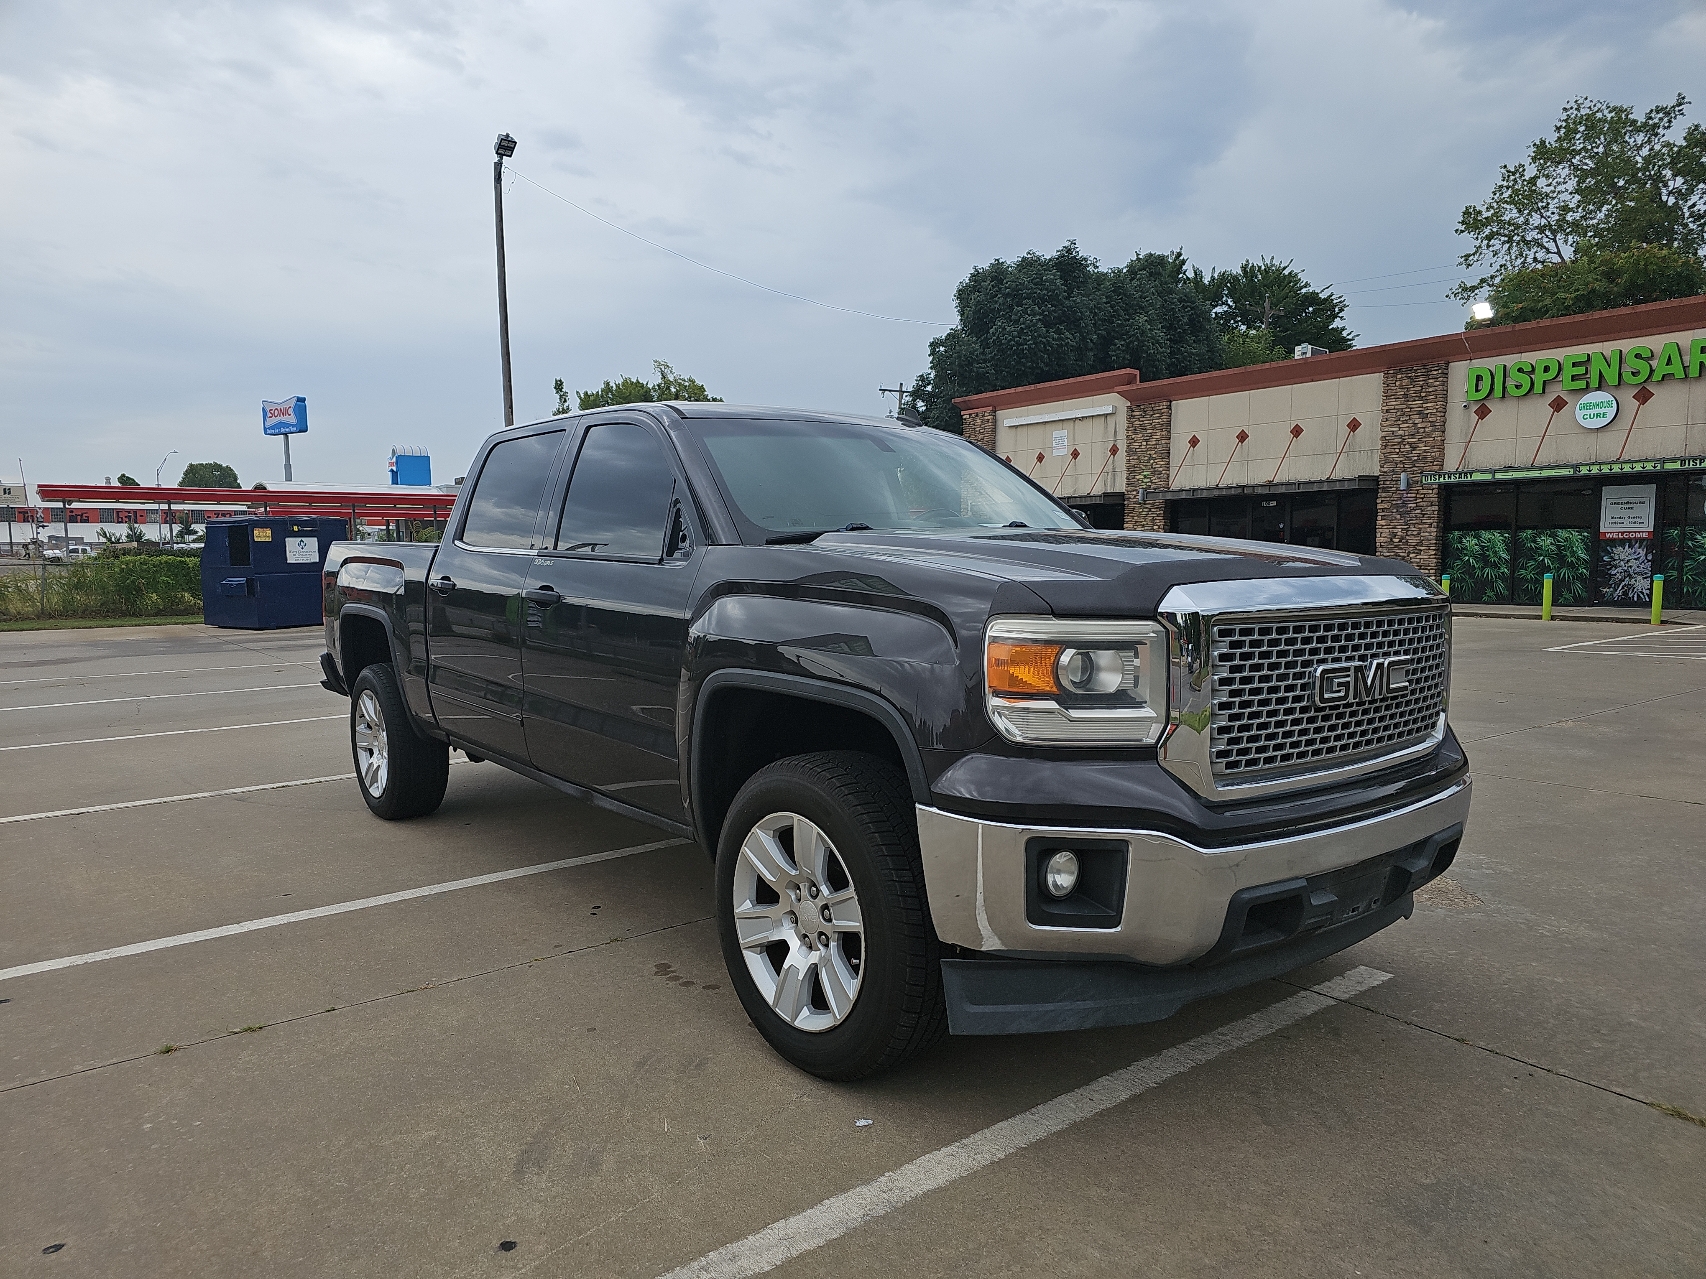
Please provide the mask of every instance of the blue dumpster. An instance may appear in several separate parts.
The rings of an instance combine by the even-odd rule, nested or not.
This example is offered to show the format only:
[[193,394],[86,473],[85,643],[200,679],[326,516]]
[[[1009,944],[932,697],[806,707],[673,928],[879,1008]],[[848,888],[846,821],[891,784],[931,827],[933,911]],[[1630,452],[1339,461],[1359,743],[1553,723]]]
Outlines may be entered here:
[[204,620],[212,626],[245,629],[271,629],[320,625],[323,613],[321,572],[330,543],[347,537],[347,522],[341,518],[256,516],[209,521],[201,561]]

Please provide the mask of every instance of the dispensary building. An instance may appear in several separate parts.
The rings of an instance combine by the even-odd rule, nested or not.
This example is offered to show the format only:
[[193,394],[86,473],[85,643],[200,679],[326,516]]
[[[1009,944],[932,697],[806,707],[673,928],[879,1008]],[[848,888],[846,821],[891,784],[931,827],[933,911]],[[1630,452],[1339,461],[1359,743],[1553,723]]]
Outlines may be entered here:
[[1550,571],[1558,604],[1648,605],[1654,573],[1664,574],[1666,604],[1706,608],[1706,296],[1493,328],[1145,383],[1130,369],[958,398],[966,436],[1000,455],[1103,528],[1125,528],[1247,538],[1400,557],[1433,575],[1450,574],[1452,595],[1464,602],[1534,603]]

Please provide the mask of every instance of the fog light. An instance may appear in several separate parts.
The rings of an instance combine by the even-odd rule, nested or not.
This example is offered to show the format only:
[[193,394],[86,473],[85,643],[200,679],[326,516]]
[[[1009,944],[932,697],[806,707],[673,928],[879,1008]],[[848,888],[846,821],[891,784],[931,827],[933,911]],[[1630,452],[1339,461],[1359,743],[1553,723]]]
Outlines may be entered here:
[[1069,850],[1061,850],[1050,854],[1043,871],[1043,885],[1046,892],[1055,899],[1063,899],[1071,895],[1078,883],[1080,867],[1077,855]]

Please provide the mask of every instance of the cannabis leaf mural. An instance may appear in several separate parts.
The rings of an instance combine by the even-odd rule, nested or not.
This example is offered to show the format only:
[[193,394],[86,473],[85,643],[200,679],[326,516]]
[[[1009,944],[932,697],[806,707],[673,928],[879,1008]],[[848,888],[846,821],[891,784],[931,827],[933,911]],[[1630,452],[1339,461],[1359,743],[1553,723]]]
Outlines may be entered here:
[[1644,541],[1609,541],[1602,552],[1603,596],[1606,602],[1644,603],[1651,599],[1652,553],[1650,542]]
[[1511,588],[1512,536],[1511,531],[1498,529],[1452,530],[1446,534],[1444,571],[1452,576],[1452,597],[1464,603],[1504,603],[1509,601]]
[[1524,529],[1516,533],[1516,568],[1515,602],[1529,605],[1541,602],[1543,594],[1543,574],[1553,573],[1554,603],[1560,606],[1588,604],[1591,581],[1592,530],[1582,529]]

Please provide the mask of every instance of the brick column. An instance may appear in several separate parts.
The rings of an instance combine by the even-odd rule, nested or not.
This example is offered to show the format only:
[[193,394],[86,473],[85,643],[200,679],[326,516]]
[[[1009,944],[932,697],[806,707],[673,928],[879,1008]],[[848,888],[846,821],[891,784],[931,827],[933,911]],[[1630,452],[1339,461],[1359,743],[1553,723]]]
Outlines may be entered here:
[[1171,420],[1171,401],[1162,400],[1127,406],[1125,440],[1125,529],[1160,532],[1165,530],[1165,503],[1160,501],[1138,501],[1139,490],[1165,490],[1169,483]]
[[[1439,485],[1420,485],[1420,472],[1443,470],[1448,365],[1444,362],[1386,370],[1382,379],[1380,467],[1377,507],[1376,551],[1379,555],[1406,560],[1431,578],[1440,574],[1441,506]],[[1400,491],[1400,475],[1409,474],[1409,489]]]
[[965,438],[991,452],[995,451],[996,414],[994,409],[967,410],[962,413],[962,433]]

